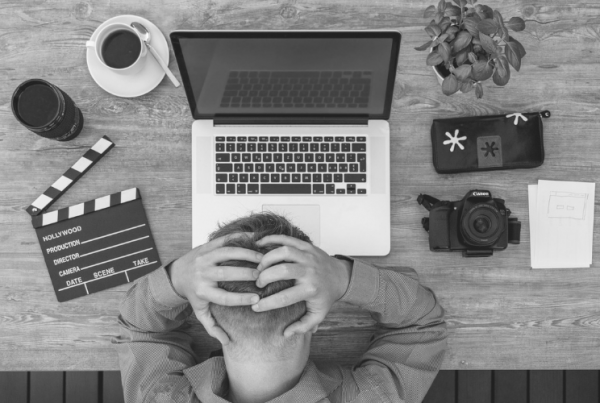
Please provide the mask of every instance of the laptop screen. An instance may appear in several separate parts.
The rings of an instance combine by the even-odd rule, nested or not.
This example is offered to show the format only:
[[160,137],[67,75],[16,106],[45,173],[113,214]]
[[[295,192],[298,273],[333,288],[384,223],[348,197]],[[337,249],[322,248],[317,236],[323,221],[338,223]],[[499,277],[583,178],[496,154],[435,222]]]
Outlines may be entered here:
[[243,32],[201,31],[176,31],[171,34],[171,39],[194,119],[210,119],[221,116],[275,116],[279,117],[308,116],[357,116],[374,119],[385,119],[389,118],[401,34],[394,31],[355,31],[333,32],[306,31],[298,32],[270,31]]

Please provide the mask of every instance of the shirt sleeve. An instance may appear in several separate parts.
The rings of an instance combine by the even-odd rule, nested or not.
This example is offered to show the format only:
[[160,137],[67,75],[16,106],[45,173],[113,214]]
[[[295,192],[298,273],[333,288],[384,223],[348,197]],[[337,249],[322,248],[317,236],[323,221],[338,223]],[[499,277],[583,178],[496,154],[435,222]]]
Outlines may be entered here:
[[196,365],[198,361],[191,347],[191,338],[185,331],[185,321],[193,312],[187,300],[178,295],[173,288],[165,268],[161,267],[139,280],[130,288],[121,304],[119,318],[120,336],[112,341],[118,351],[125,402],[167,402],[171,403],[198,402],[187,377],[183,374],[183,370]]
[[[361,356],[359,362],[348,372],[342,375],[344,379],[343,388],[348,401],[362,401],[359,397],[361,390],[367,389],[372,393],[380,394],[381,401],[400,402],[421,402],[439,371],[445,354],[447,333],[443,310],[432,291],[419,283],[417,273],[411,268],[379,268],[355,259],[349,286],[341,301],[351,303],[369,311],[373,319],[377,321],[379,328],[371,339],[368,350]],[[351,399],[351,395],[355,395],[357,399]]]

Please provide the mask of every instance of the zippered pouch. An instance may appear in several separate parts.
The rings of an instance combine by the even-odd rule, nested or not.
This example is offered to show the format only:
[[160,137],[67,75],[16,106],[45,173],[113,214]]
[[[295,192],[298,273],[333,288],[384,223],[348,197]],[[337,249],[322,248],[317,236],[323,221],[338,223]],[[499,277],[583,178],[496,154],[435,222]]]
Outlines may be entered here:
[[433,164],[438,173],[453,173],[524,168],[534,168],[542,165],[544,160],[543,129],[542,118],[550,118],[551,112],[546,110],[541,112],[519,113],[513,113],[505,115],[498,115],[444,119],[437,119],[433,121],[431,129]]

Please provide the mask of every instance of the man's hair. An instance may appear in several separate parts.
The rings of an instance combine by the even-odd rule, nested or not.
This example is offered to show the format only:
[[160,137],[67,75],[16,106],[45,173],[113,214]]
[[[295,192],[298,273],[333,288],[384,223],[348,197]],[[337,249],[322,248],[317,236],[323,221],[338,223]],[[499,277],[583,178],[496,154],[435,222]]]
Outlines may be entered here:
[[[217,323],[229,336],[231,341],[235,344],[249,346],[268,351],[274,347],[283,347],[283,332],[287,326],[301,318],[306,313],[306,303],[302,301],[286,307],[262,312],[254,312],[250,306],[223,306],[211,303],[210,310]],[[248,235],[233,236],[225,242],[224,246],[245,248],[265,254],[281,246],[276,244],[262,246],[256,245],[257,241],[268,235],[285,235],[312,243],[308,236],[284,217],[268,212],[264,212],[237,219],[224,225],[210,235],[209,240],[245,232],[254,234]],[[262,288],[258,288],[254,281],[219,282],[218,286],[226,291],[241,293],[255,293],[262,299],[293,286],[296,280],[284,280],[271,283]],[[221,266],[230,266],[256,268],[257,264],[252,262],[236,260],[221,262]]]

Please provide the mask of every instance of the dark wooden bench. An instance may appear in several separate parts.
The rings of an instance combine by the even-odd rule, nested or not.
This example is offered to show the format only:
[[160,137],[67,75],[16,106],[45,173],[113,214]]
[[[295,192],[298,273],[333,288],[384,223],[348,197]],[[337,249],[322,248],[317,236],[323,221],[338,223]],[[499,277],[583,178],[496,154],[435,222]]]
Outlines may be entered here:
[[[600,403],[599,385],[600,381],[600,371],[585,370],[515,371],[503,371],[480,370],[466,371],[442,370],[438,376],[423,403]],[[53,372],[0,372],[0,403],[123,403],[123,395],[119,371],[107,371]]]

